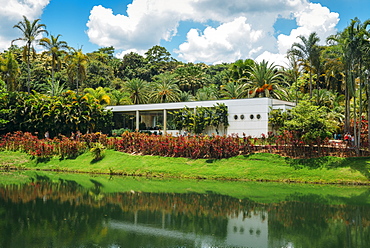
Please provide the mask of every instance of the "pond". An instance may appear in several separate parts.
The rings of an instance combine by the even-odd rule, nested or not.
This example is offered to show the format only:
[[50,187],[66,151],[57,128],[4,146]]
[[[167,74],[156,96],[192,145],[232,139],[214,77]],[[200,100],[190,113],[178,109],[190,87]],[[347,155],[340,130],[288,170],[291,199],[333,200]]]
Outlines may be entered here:
[[309,185],[273,183],[178,180],[104,176],[52,173],[36,171],[24,171],[22,172],[0,172],[0,247],[192,247],[246,247],[250,248],[285,247],[370,247],[370,187],[364,187]]

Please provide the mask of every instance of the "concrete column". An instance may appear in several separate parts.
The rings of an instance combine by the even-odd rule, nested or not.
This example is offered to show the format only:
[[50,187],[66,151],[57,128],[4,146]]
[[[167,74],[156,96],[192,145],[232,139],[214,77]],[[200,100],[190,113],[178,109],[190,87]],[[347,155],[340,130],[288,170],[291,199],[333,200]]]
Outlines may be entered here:
[[163,135],[165,135],[167,131],[167,111],[165,108],[163,111]]
[[139,131],[139,123],[140,119],[139,110],[137,110],[136,113],[136,131]]

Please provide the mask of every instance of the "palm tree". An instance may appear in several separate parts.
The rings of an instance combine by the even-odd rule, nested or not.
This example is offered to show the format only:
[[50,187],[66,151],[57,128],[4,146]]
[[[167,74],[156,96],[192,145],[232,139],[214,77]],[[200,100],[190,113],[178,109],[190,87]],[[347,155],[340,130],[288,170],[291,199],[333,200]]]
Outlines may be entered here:
[[[287,59],[288,57],[289,65],[288,63],[288,68],[283,68],[282,73],[285,78],[286,82],[290,85],[289,90],[292,96],[293,94],[296,105],[298,104],[298,93],[300,90],[300,86],[298,82],[299,79],[302,73],[301,72],[301,68],[299,65],[298,61],[295,56],[291,55],[288,54]],[[294,99],[289,99],[289,101],[290,101]]]
[[246,83],[246,89],[249,97],[269,97],[280,98],[287,92],[283,86],[289,86],[284,80],[282,72],[277,69],[277,66],[272,63],[270,64],[264,60],[260,63],[256,63],[252,68],[251,72],[250,81]]
[[53,97],[55,93],[54,90],[54,83],[55,79],[54,78],[54,74],[55,70],[59,69],[61,65],[61,61],[60,57],[64,54],[68,54],[62,49],[68,49],[68,44],[64,41],[60,41],[58,40],[60,36],[61,35],[57,35],[55,38],[52,34],[50,39],[45,37],[40,40],[40,45],[41,45],[47,49],[43,54],[43,55],[47,55],[51,56],[51,60],[52,78],[51,84],[52,86],[52,95]]
[[23,16],[23,21],[21,21],[17,24],[13,26],[13,28],[17,28],[23,33],[23,37],[14,40],[12,41],[16,41],[19,40],[27,42],[23,49],[23,57],[27,64],[28,77],[27,84],[27,90],[29,94],[30,92],[30,62],[31,52],[34,56],[36,54],[33,44],[39,40],[36,38],[44,33],[49,34],[46,30],[46,25],[42,24],[39,24],[40,19],[37,19],[31,22],[26,18],[28,17]]
[[226,99],[241,99],[246,97],[247,93],[246,88],[246,84],[242,84],[237,82],[230,82],[225,85],[222,85],[221,88],[221,96]]
[[251,69],[253,67],[254,63],[255,62],[251,59],[249,59],[243,60],[241,59],[231,64],[230,70],[231,72],[231,76],[233,80],[239,80],[245,78],[249,78]]
[[176,75],[167,73],[163,73],[154,77],[155,81],[153,85],[153,90],[151,94],[151,100],[156,103],[177,102],[179,101],[179,96],[180,90],[175,79]]
[[180,91],[179,96],[179,101],[182,102],[187,102],[194,101],[194,97],[190,92],[186,91]]
[[123,89],[129,93],[131,100],[133,104],[142,104],[147,103],[149,91],[149,83],[144,80],[137,78],[133,78],[133,79],[126,81],[123,86]]
[[[328,42],[331,42],[338,45],[340,48],[342,53],[341,57],[344,66],[345,90],[345,132],[348,132],[350,127],[350,103],[352,98],[354,98],[354,102],[356,103],[356,82],[355,77],[358,76],[360,77],[360,86],[362,85],[361,79],[365,71],[363,67],[364,53],[364,46],[369,43],[368,39],[370,34],[366,31],[367,27],[370,23],[367,20],[363,25],[358,18],[351,20],[350,25],[341,32],[328,38]],[[356,147],[358,144],[356,125],[354,125],[354,134],[356,143]],[[356,105],[355,103],[353,111],[354,123],[356,123]],[[361,92],[362,87],[360,87]],[[362,95],[360,92],[360,97]]]
[[5,58],[0,58],[0,70],[2,73],[2,77],[5,82],[7,87],[7,91],[15,91],[17,90],[19,86],[17,80],[18,82],[18,77],[20,73],[20,69],[19,68],[18,63],[14,57],[13,53],[9,51],[5,54]]
[[[312,75],[316,67],[317,74],[320,74],[318,69],[320,62],[320,49],[318,43],[320,40],[316,33],[314,32],[309,35],[308,39],[303,36],[297,36],[301,41],[301,43],[294,42],[292,46],[288,53],[299,58],[301,64],[310,75],[309,80],[310,85],[309,86],[310,98],[312,98],[312,89],[313,91],[312,82]],[[317,80],[319,79],[317,76]]]
[[83,53],[81,49],[75,50],[77,49],[72,49],[72,53],[68,55],[66,59],[67,59],[68,65],[67,70],[68,76],[71,81],[71,82],[76,81],[76,94],[78,95],[79,84],[85,80],[86,78],[86,70],[88,61],[88,57]]
[[218,87],[215,85],[208,85],[210,86],[206,86],[197,90],[195,97],[197,101],[215,100],[219,98],[218,94],[219,92]]

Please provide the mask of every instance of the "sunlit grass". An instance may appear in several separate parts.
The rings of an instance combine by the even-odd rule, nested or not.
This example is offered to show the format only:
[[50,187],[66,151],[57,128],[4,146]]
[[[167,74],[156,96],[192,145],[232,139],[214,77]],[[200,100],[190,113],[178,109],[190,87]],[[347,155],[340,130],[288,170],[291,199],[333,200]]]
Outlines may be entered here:
[[[316,159],[300,160],[289,159],[273,154],[259,153],[246,156],[239,156],[227,159],[214,160],[212,159],[194,159],[151,156],[140,156],[127,154],[110,150],[107,150],[103,159],[99,161],[93,161],[92,155],[88,152],[83,154],[75,159],[67,159],[61,160],[55,157],[47,161],[42,162],[30,159],[29,156],[22,153],[6,152],[1,152],[0,162],[1,166],[20,167],[35,169],[61,171],[95,173],[118,174],[148,177],[205,179],[267,181],[290,182],[313,183],[342,183],[347,184],[358,183],[362,184],[369,183],[370,173],[370,158],[350,158],[346,159],[342,158],[328,157]],[[8,161],[16,161],[11,163]]]

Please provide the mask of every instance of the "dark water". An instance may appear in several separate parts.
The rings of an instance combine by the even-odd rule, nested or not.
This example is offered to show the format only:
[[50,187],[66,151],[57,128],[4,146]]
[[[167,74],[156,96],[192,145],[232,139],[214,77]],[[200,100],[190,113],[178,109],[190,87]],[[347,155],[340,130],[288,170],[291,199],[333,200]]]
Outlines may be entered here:
[[[157,181],[115,178],[105,179],[86,176],[76,176],[72,179],[62,175],[45,175],[36,174],[23,176],[20,184],[0,183],[0,247],[163,247],[247,247],[251,248],[278,247],[349,247],[370,247],[370,211],[369,188],[307,186],[272,184],[256,184],[228,182]],[[201,187],[206,193],[196,192]]]

